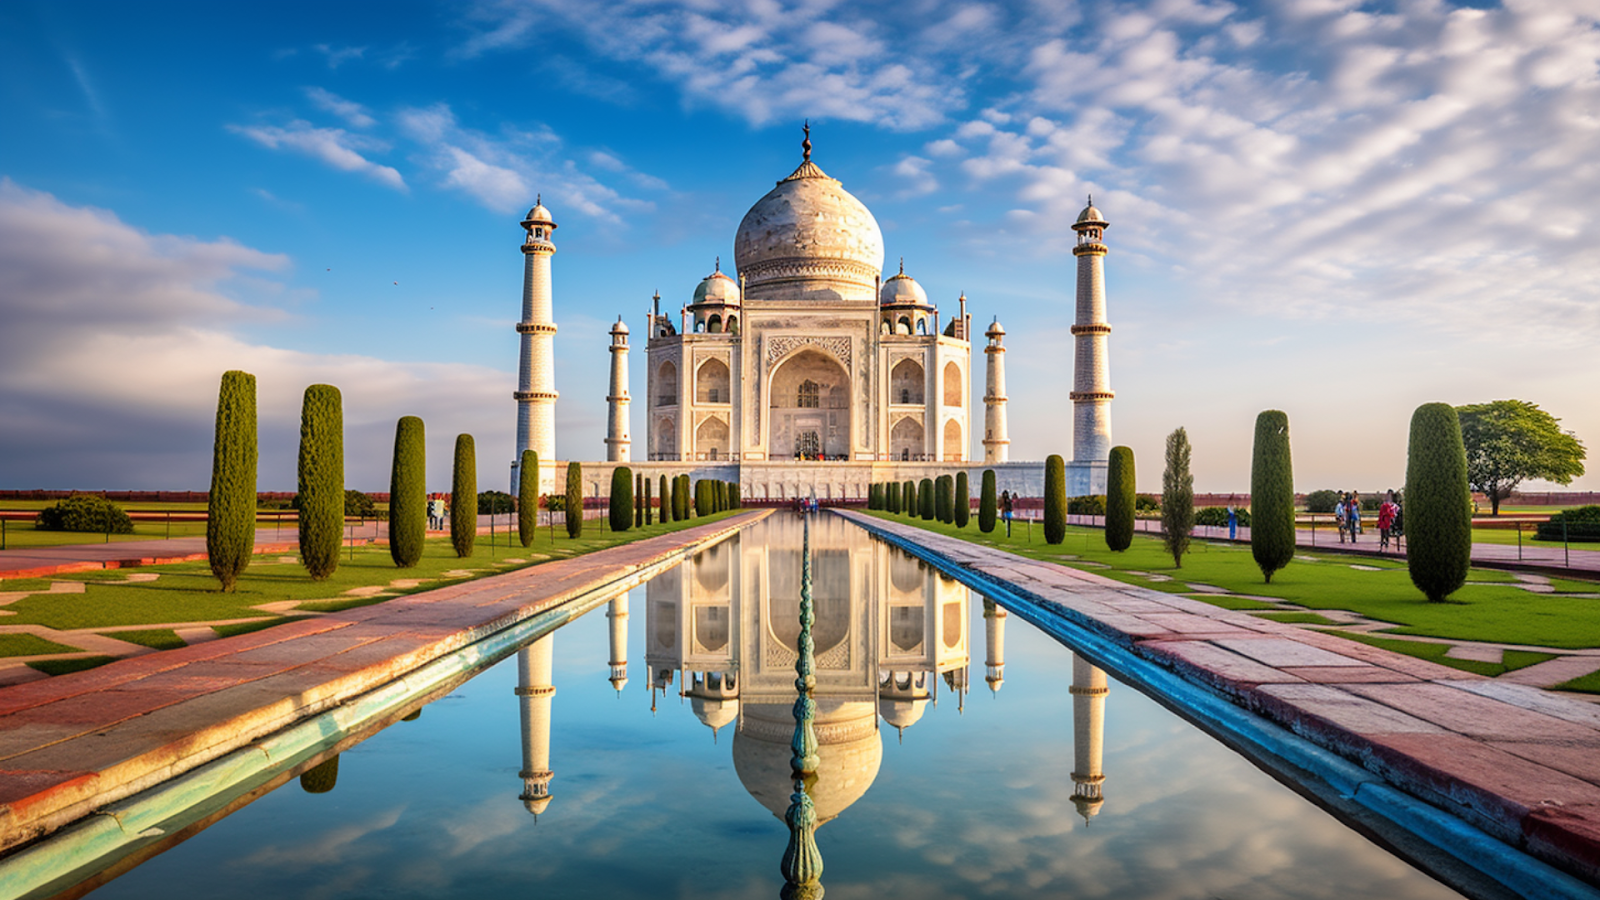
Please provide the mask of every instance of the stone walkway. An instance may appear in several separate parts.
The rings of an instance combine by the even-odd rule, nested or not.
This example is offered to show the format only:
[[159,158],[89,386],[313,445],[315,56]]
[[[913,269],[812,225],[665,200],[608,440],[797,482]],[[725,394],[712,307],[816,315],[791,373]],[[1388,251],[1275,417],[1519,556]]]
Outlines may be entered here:
[[0,850],[46,834],[101,807],[254,742],[271,733],[346,702],[525,619],[695,547],[719,540],[769,514],[754,510],[713,523],[512,572],[174,650],[139,655],[82,672],[0,689]]
[[1036,604],[1036,611],[1094,633],[1362,767],[1372,782],[1389,785],[1470,823],[1502,841],[1593,883],[1600,883],[1600,708],[1523,685],[1498,681],[1330,635],[1219,608],[1199,600],[1121,583],[1093,573],[1041,562],[894,522],[841,510],[842,515],[874,531],[898,536],[959,568],[1007,585]]

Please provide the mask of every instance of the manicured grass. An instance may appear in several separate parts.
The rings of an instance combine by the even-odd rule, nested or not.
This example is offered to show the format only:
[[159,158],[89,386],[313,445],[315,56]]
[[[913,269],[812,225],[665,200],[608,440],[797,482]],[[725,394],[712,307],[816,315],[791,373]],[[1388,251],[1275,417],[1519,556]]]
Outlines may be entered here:
[[1330,625],[1336,624],[1333,620],[1316,613],[1293,611],[1284,611],[1276,612],[1268,611],[1253,613],[1260,617],[1283,623],[1296,624]]
[[159,650],[176,649],[188,645],[171,629],[148,629],[144,630],[128,630],[109,632],[103,632],[104,636],[137,644]]
[[117,657],[98,655],[97,656],[41,660],[33,661],[26,664],[32,668],[53,676],[67,674],[93,668],[114,661]]
[[0,634],[0,657],[8,657],[81,652],[81,648],[71,647],[30,634],[19,633],[15,634]]
[[212,630],[220,637],[228,637],[250,633],[285,623],[301,617],[274,617],[255,621],[212,626]]
[[[400,595],[430,590],[444,583],[490,575],[684,529],[734,515],[730,512],[681,522],[655,525],[619,533],[590,526],[579,540],[568,539],[559,528],[553,541],[543,533],[531,549],[508,549],[503,534],[497,546],[490,546],[487,536],[480,538],[475,556],[457,559],[448,539],[435,537],[426,543],[422,560],[412,569],[395,569],[386,547],[359,547],[345,553],[335,574],[324,582],[313,582],[298,563],[279,563],[276,557],[256,557],[240,579],[234,594],[223,594],[205,562],[176,564],[146,569],[161,576],[153,582],[121,582],[122,573],[101,571],[60,576],[51,580],[78,580],[88,584],[84,594],[37,594],[9,604],[5,624],[40,624],[59,629],[93,628],[275,617],[252,606],[284,600],[323,601],[344,605],[366,605],[371,599],[342,596],[352,588],[389,584],[398,579],[424,580],[420,585],[388,589]],[[445,572],[470,571],[466,578],[446,578]],[[506,564],[507,556],[529,560],[524,564]],[[6,590],[16,589],[17,583],[5,583]]]
[[[1098,529],[1070,528],[1063,545],[1044,545],[1041,529],[1035,529],[1031,545],[1026,539],[1026,527],[1016,527],[1009,541],[1002,526],[986,536],[971,525],[965,529],[918,519],[913,525],[1047,562],[1075,563],[1056,559],[1064,552],[1111,567],[1090,571],[1124,582],[1167,592],[1184,592],[1183,582],[1205,583],[1239,593],[1276,598],[1310,608],[1349,610],[1375,620],[1396,623],[1396,632],[1460,640],[1493,641],[1575,649],[1600,646],[1600,603],[1584,599],[1532,593],[1507,585],[1467,585],[1446,603],[1430,604],[1411,583],[1403,564],[1304,550],[1267,584],[1253,561],[1249,546],[1197,542],[1181,569],[1175,569],[1157,537],[1138,535],[1127,552],[1110,553]],[[1172,576],[1173,582],[1155,583],[1128,570]],[[1468,580],[1496,579],[1495,570],[1473,569]],[[888,521],[909,522],[904,516],[868,512]],[[1376,567],[1377,571],[1351,569],[1351,564]],[[1193,595],[1215,604],[1217,597]]]
[[1600,671],[1576,678],[1555,686],[1554,690],[1560,690],[1596,694],[1600,694]]
[[1554,655],[1527,651],[1506,650],[1503,655],[1503,662],[1498,664],[1452,658],[1445,655],[1450,645],[1425,642],[1393,640],[1361,633],[1337,631],[1329,632],[1344,638],[1470,672],[1492,677],[1552,659]]

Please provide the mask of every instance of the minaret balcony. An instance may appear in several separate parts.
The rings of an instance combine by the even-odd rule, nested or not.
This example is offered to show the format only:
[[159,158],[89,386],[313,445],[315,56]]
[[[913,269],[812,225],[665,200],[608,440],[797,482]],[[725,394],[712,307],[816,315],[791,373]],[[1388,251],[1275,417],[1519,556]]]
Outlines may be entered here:
[[1076,245],[1073,249],[1073,255],[1078,256],[1092,255],[1099,256],[1105,256],[1109,250],[1105,244],[1092,242]]
[[520,334],[532,334],[543,333],[554,334],[557,330],[557,326],[551,323],[527,322],[520,322],[515,325],[516,332]]
[[1091,323],[1087,324],[1076,324],[1070,327],[1070,333],[1075,336],[1084,335],[1108,335],[1112,329],[1110,325],[1105,323]]
[[558,392],[524,391],[515,391],[513,397],[519,402],[545,399],[553,401],[559,397]]
[[[1073,391],[1069,393],[1069,399],[1073,401],[1111,401],[1114,397],[1114,391]],[[1073,692],[1079,692],[1074,687]]]

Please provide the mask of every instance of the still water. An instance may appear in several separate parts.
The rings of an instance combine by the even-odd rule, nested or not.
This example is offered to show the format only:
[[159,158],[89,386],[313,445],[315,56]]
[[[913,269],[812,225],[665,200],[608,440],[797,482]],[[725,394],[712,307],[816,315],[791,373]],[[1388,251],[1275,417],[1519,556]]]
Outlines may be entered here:
[[[789,800],[802,520],[780,514],[538,641],[338,757],[337,770],[287,784],[92,892],[95,898],[256,897],[776,897],[788,830],[779,818]],[[1459,895],[1360,836],[1208,736],[1004,610],[836,517],[820,516],[812,530],[820,768],[813,788],[827,895],[834,898],[1089,897],[1124,898],[1439,898]]]

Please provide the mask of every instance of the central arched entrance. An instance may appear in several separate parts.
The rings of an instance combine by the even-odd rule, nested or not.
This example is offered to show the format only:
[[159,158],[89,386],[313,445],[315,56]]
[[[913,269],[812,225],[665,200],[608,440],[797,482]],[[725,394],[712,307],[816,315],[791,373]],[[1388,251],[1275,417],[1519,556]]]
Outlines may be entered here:
[[851,393],[848,373],[838,361],[818,350],[804,349],[785,359],[773,373],[769,394],[768,443],[770,458],[849,459],[851,445]]

